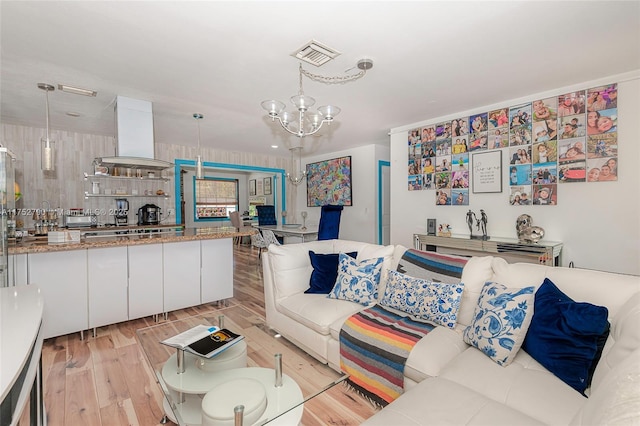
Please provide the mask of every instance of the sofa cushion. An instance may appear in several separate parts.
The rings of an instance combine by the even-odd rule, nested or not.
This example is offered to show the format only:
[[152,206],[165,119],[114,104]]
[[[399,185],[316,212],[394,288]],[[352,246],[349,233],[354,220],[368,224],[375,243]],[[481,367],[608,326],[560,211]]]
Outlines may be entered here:
[[343,253],[339,253],[339,257],[338,276],[334,287],[327,297],[337,299],[347,300],[365,305],[375,303],[378,297],[378,289],[384,257],[361,260],[363,261],[358,261],[350,257]]
[[608,312],[607,308],[587,303],[579,303],[574,301],[557,288],[552,281],[547,278],[535,293],[534,314],[522,348],[542,365],[579,392],[583,393],[587,388],[609,332]]
[[640,380],[640,349],[636,349],[612,369],[603,380],[600,386],[593,392],[584,405],[571,422],[571,426],[584,425],[640,425],[640,396],[638,392],[638,384]]
[[322,335],[328,335],[330,331],[329,326],[334,322],[339,319],[343,320],[362,309],[362,305],[353,302],[342,300],[328,299],[324,294],[310,294],[300,293],[282,300],[278,302],[276,309],[281,313]]
[[424,380],[412,388],[386,407],[364,422],[361,426],[384,426],[447,425],[466,425],[519,426],[542,425],[543,423],[515,409],[492,400],[478,392],[457,383],[437,377]]
[[499,365],[495,363],[476,348],[470,347],[454,359],[442,369],[439,377],[452,381],[477,392],[492,400],[521,412],[546,424],[568,424],[585,403],[585,398],[542,366],[523,350],[519,351],[512,363],[505,367]]
[[[313,268],[309,284],[309,288],[304,293],[323,294],[327,294],[331,292],[335,284],[338,273],[339,253],[323,254],[319,254],[309,249],[309,256],[311,264]],[[346,254],[356,259],[357,256],[357,252],[350,252]]]
[[447,365],[452,359],[470,347],[462,340],[462,332],[458,330],[454,330],[444,327],[437,327],[420,340],[413,348],[405,365],[404,376],[415,382],[420,382],[425,379],[439,375],[443,367]]
[[620,308],[615,316],[611,320],[611,327],[609,337],[595,371],[590,390],[592,391],[597,390],[598,386],[615,366],[627,358],[632,352],[640,347],[640,317],[640,292],[636,292],[635,294],[628,298],[627,302]]
[[274,286],[274,295],[276,300],[282,299],[297,293],[303,293],[308,287],[312,269],[309,258],[308,251],[312,250],[317,253],[331,253],[333,249],[333,245],[332,240],[305,242],[302,250],[299,244],[272,245],[269,250],[267,259],[270,265],[270,269]]
[[464,331],[464,341],[479,349],[501,366],[506,366],[512,361],[523,342],[533,314],[534,300],[534,287],[516,288],[508,288],[501,284],[493,282],[487,282],[483,288],[475,312],[473,322]]
[[493,280],[492,257],[473,257],[469,259],[463,270],[461,281],[465,284],[457,320],[459,324],[466,326],[470,324],[473,320],[473,316],[480,294],[485,283]]
[[385,292],[380,302],[381,305],[391,307],[415,316],[420,319],[425,320],[450,328],[454,328],[464,285],[460,283],[451,284],[434,282],[427,280],[410,276],[390,270],[387,276]]

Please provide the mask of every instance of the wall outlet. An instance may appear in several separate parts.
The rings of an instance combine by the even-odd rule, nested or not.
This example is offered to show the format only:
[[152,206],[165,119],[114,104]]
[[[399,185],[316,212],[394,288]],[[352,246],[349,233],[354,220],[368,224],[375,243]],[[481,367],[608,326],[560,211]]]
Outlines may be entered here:
[[171,208],[170,208],[168,209],[167,210],[168,216],[173,216],[175,213],[175,209]]

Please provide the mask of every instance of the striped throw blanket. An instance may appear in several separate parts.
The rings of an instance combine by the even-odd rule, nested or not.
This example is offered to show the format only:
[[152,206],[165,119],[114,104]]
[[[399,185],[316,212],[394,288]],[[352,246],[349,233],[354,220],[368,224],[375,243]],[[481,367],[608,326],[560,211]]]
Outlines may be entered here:
[[452,284],[459,283],[462,275],[463,269],[469,258],[460,256],[430,252],[421,251],[413,249],[409,249],[403,254],[396,271],[416,278],[427,279],[431,281]]
[[403,316],[390,311],[379,305],[376,305],[351,316],[343,325],[339,337],[340,343],[341,367],[342,371],[351,376],[346,380],[355,390],[377,405],[383,407],[390,403],[403,393],[403,380],[405,363],[414,345],[435,327],[432,325],[413,321],[407,315]]

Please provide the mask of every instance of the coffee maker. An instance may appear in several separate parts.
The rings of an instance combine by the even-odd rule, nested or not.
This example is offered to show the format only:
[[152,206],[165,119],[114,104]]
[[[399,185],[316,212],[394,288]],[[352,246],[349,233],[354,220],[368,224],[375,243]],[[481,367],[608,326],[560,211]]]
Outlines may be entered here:
[[116,209],[114,213],[115,223],[116,226],[124,226],[128,225],[128,218],[129,204],[127,199],[121,198],[115,198],[116,205]]
[[160,225],[161,208],[154,204],[146,204],[139,208],[137,213],[138,217],[138,225]]

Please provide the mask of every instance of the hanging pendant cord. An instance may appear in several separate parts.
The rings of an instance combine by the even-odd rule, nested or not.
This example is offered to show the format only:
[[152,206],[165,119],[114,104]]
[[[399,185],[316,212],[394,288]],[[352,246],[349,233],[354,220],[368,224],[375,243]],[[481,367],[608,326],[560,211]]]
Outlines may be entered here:
[[46,132],[47,142],[48,144],[50,140],[49,125],[49,104],[48,97],[49,89],[45,90],[46,98]]

